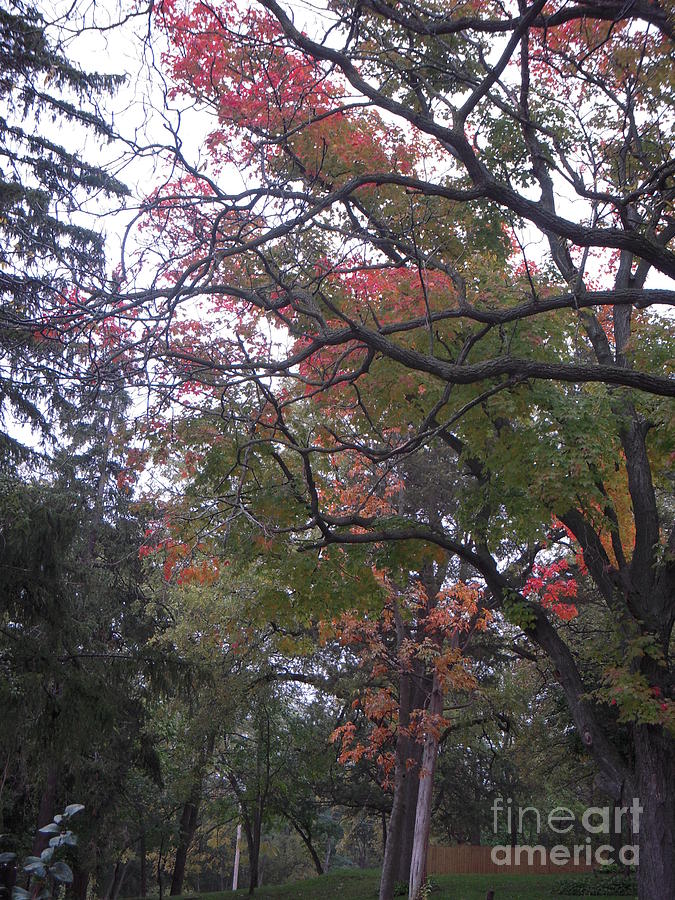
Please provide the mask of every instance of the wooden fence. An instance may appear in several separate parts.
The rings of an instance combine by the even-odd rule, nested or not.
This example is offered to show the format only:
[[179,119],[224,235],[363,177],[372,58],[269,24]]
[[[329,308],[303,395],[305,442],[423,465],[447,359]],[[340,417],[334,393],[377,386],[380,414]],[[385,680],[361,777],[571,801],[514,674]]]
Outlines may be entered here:
[[[562,865],[553,864],[550,860],[548,850],[543,854],[535,848],[515,848],[512,852],[511,863],[500,865],[492,861],[492,847],[468,845],[448,846],[430,845],[427,858],[427,871],[429,875],[440,874],[539,874],[584,873],[592,871],[592,867],[583,860],[584,854],[580,854],[582,858],[575,864],[574,859],[570,858]],[[502,851],[498,858],[505,858]]]

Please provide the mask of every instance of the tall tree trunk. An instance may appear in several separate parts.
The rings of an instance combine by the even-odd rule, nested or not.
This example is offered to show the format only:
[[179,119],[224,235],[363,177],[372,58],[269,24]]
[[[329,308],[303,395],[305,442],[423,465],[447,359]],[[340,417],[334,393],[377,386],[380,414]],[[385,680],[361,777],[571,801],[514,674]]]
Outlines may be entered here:
[[32,845],[32,856],[40,856],[41,853],[48,845],[50,835],[38,832],[40,828],[52,822],[55,814],[55,809],[58,779],[58,770],[55,764],[51,763],[48,768],[43,792],[41,798],[38,812],[37,827],[36,833]]
[[328,837],[326,853],[323,866],[324,872],[329,871],[332,858],[333,846],[333,842],[332,837],[330,834]]
[[91,872],[88,867],[82,868],[78,866],[75,868],[73,881],[70,892],[74,900],[86,900]]
[[[408,884],[410,876],[410,869],[415,837],[415,824],[420,784],[420,774],[424,745],[420,740],[408,739],[406,766],[408,771],[404,791],[404,812],[402,817],[400,846],[397,881]],[[424,709],[430,696],[431,686],[431,679],[418,669],[412,675],[413,683],[410,712]]]
[[419,776],[423,749],[423,745],[417,741],[410,741],[409,751],[407,755],[407,763],[409,770],[404,790],[404,812],[402,816],[400,846],[398,865],[397,881],[407,884],[410,876],[410,868],[415,836],[415,820],[420,784]]
[[249,881],[249,887],[248,894],[253,894],[259,883],[259,865],[261,834],[261,825],[258,821],[257,814],[254,818],[253,826],[252,830],[246,829],[248,848],[249,846],[249,866],[250,870]]
[[147,855],[146,834],[144,824],[141,822],[141,832],[139,840],[139,853],[140,875],[140,898],[146,898],[147,894]]
[[429,722],[422,755],[414,833],[414,842],[411,856],[409,886],[409,900],[417,900],[426,876],[426,863],[430,828],[434,778],[438,749],[439,736],[436,719],[442,713],[443,701],[442,692],[438,677],[434,673],[432,691],[428,709]]
[[324,875],[324,868],[316,850],[313,845],[310,832],[305,833],[295,822],[291,821],[292,826],[302,839],[309,852],[318,875]]
[[118,900],[124,880],[128,867],[129,863],[127,860],[122,866],[116,879],[111,897],[111,900]]
[[[638,894],[639,900],[661,900],[675,896],[674,845],[675,792],[673,748],[672,738],[661,727],[648,725],[635,726],[634,732],[638,797],[642,810],[639,821],[639,845]],[[632,828],[637,829],[635,821]]]
[[399,730],[397,735],[395,755],[393,799],[383,863],[380,887],[379,900],[392,900],[398,876],[399,861],[403,820],[405,815],[405,790],[406,780],[409,776],[406,766],[410,740],[401,731],[409,725],[410,697],[411,686],[409,673],[402,673],[399,680],[400,686],[399,702],[400,706],[399,721]]
[[164,837],[162,836],[158,852],[157,865],[157,878],[159,894],[159,900],[163,900],[163,895],[164,889],[162,868],[164,844]]
[[103,894],[103,900],[114,900],[118,895],[124,876],[126,869],[126,864],[123,865],[121,859],[118,859],[115,865],[106,889]]
[[192,782],[189,795],[182,812],[179,830],[179,840],[174,867],[170,892],[171,896],[181,895],[188,853],[197,827],[198,813],[202,795],[205,767],[213,752],[216,734],[215,730],[204,736],[204,741],[192,774]]
[[196,829],[202,782],[200,777],[193,785],[190,797],[184,806],[180,821],[179,838],[172,878],[170,896],[176,896],[182,893],[183,883],[189,847],[192,842]]
[[380,900],[392,900],[397,882],[408,883],[414,835],[415,814],[419,784],[418,770],[423,746],[408,736],[412,710],[424,705],[424,690],[414,685],[414,681],[420,682],[417,673],[402,672],[399,681],[399,729],[396,742],[394,777],[394,795],[387,834],[379,896]]
[[515,848],[518,843],[518,817],[515,811],[518,809],[518,805],[514,803],[513,809],[511,810],[510,829],[509,827],[510,837],[510,844],[511,848]]

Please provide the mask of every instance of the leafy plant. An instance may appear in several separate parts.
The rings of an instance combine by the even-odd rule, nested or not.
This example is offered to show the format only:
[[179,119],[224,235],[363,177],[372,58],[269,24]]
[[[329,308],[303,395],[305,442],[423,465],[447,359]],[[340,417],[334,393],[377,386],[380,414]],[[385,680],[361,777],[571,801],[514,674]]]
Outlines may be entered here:
[[556,883],[552,891],[553,895],[586,896],[637,896],[637,880],[635,874],[626,875],[617,873],[603,873],[597,874],[568,876]]
[[[58,896],[58,887],[62,884],[69,884],[73,882],[73,873],[69,865],[62,859],[53,858],[62,850],[77,845],[77,837],[69,827],[70,818],[84,809],[84,805],[75,803],[67,805],[62,814],[55,815],[53,821],[39,829],[40,833],[50,835],[48,846],[41,852],[40,856],[26,856],[22,864],[23,871],[29,876],[29,889],[14,885],[12,893],[12,900],[44,900]],[[7,864],[16,859],[16,854],[11,852],[0,853],[0,864]]]

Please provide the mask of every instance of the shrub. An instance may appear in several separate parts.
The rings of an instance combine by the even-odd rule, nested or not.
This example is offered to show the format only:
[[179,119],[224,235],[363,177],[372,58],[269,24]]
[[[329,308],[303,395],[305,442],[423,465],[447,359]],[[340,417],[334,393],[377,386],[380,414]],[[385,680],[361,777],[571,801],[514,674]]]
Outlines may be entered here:
[[634,874],[627,875],[613,872],[609,873],[570,876],[563,878],[556,883],[552,892],[555,895],[586,896],[637,896],[637,880]]

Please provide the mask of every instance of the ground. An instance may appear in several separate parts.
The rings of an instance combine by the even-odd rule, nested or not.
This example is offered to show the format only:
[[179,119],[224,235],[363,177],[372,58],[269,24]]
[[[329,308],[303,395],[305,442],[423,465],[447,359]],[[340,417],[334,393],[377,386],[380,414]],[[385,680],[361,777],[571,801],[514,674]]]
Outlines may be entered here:
[[[433,876],[434,883],[440,888],[431,893],[430,900],[484,900],[489,887],[494,890],[494,900],[544,900],[555,897],[564,900],[566,895],[553,894],[554,886],[559,885],[560,879],[554,876],[468,875]],[[341,870],[322,877],[280,886],[263,887],[255,892],[255,900],[375,900],[378,894],[379,870]],[[186,895],[184,900],[227,900],[234,895],[230,892]],[[602,900],[627,900],[616,896],[604,895]],[[246,889],[237,892],[236,896],[246,896]]]

